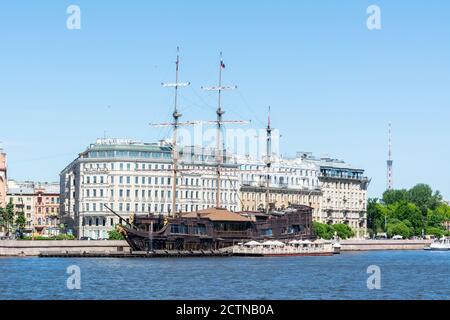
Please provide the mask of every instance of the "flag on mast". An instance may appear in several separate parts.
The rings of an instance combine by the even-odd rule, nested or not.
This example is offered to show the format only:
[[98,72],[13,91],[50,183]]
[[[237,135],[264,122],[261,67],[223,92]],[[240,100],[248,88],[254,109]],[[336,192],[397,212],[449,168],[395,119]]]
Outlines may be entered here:
[[223,70],[225,67],[225,65],[222,59],[221,58],[220,65]]

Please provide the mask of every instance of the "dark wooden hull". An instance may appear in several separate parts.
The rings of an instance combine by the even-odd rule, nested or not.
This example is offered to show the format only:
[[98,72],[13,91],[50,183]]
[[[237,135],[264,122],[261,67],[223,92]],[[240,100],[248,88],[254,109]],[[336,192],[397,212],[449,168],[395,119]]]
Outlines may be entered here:
[[310,207],[301,206],[295,211],[284,214],[260,216],[253,220],[235,222],[231,221],[211,221],[205,218],[187,218],[181,217],[166,219],[163,224],[161,217],[140,217],[135,224],[139,228],[123,227],[121,229],[133,251],[172,250],[217,250],[233,246],[239,242],[245,242],[253,240],[260,241],[268,239],[275,240],[312,239],[312,212]]

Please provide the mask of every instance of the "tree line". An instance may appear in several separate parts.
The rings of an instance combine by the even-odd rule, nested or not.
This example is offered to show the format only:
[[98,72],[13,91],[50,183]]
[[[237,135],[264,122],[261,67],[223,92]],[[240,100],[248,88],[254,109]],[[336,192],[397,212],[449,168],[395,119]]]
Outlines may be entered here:
[[12,200],[10,200],[5,207],[0,207],[0,227],[4,228],[6,235],[9,235],[12,230],[18,231],[21,234],[26,224],[26,219],[23,210],[16,212]]
[[450,221],[450,206],[444,202],[442,196],[439,191],[433,191],[429,185],[425,184],[418,184],[408,190],[404,189],[388,190],[384,192],[381,199],[375,198],[368,199],[367,218],[368,231],[371,236],[382,233],[386,233],[388,237],[399,235],[405,238],[417,237],[421,237],[425,235],[433,235],[437,237],[449,236],[450,234],[445,225]]

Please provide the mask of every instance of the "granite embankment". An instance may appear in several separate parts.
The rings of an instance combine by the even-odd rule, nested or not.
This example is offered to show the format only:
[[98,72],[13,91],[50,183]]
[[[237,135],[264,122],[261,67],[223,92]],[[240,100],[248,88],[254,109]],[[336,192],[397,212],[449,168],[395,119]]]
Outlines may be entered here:
[[341,251],[361,251],[384,250],[422,250],[433,242],[430,240],[342,240],[340,243],[342,244]]
[[29,240],[0,240],[0,256],[37,256],[41,253],[46,252],[56,252],[77,253],[81,253],[85,252],[90,253],[106,253],[129,252],[130,248],[126,242],[127,241],[91,240],[37,240],[33,241]]
[[[114,255],[118,253],[128,253],[132,251],[125,241],[91,240],[87,241],[73,240],[52,240],[44,241],[0,240],[0,256],[37,256],[42,253],[67,253],[82,254],[84,253],[93,254],[97,253],[109,255],[108,254]],[[361,251],[384,250],[422,250],[431,243],[431,240],[341,240],[341,251]]]

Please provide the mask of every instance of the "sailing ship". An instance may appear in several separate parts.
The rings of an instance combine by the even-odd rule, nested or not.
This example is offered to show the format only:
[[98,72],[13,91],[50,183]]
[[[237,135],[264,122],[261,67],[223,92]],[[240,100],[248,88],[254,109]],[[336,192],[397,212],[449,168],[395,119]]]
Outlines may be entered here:
[[[223,158],[221,147],[221,131],[225,123],[239,124],[248,122],[237,120],[223,120],[224,111],[221,105],[221,91],[236,88],[222,85],[222,71],[225,67],[221,53],[220,58],[218,86],[208,87],[202,89],[218,91],[218,103],[216,111],[217,119],[206,123],[216,125],[216,149],[215,162],[216,188],[215,207],[183,214],[176,211],[177,205],[177,176],[182,170],[178,167],[177,131],[179,127],[193,125],[200,122],[179,122],[181,115],[178,110],[178,89],[190,85],[179,81],[179,52],[177,47],[176,74],[174,83],[162,86],[174,88],[174,101],[173,122],[169,123],[156,124],[156,126],[168,126],[173,127],[172,146],[172,209],[168,217],[160,214],[134,215],[132,221],[117,226],[125,237],[132,250],[149,252],[155,250],[217,250],[231,247],[239,242],[272,240],[289,242],[309,239],[313,239],[312,224],[312,208],[301,205],[292,206],[285,210],[274,212],[269,209],[269,171],[271,163],[271,143],[270,108],[267,129],[267,153],[266,158],[267,178],[266,209],[262,212],[247,212],[235,213],[221,207],[220,189],[221,185],[221,170]],[[126,221],[106,205],[106,208],[121,218],[121,221]]]

